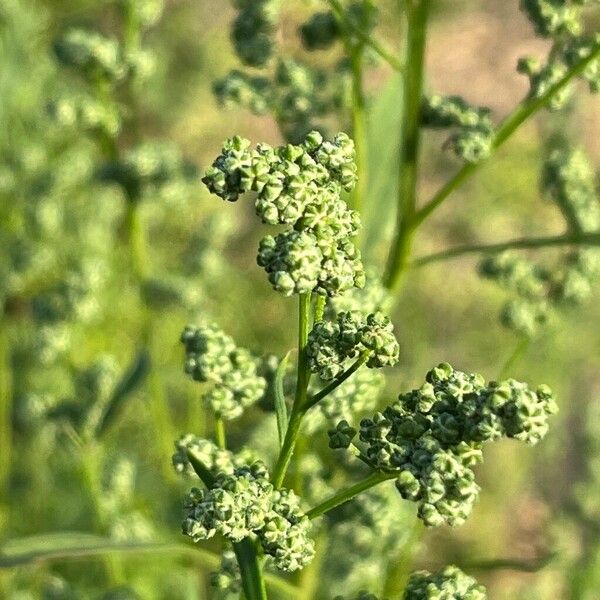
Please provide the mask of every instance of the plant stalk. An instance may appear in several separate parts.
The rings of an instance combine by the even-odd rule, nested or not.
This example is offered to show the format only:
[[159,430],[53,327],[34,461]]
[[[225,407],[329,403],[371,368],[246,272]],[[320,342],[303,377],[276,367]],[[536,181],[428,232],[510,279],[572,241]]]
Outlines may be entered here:
[[[538,98],[528,98],[522,101],[504,120],[497,130],[492,146],[493,150],[497,150],[526,122],[541,109],[545,107],[552,98],[556,94],[572,81],[576,76],[582,73],[589,64],[600,56],[600,44],[598,44],[587,57],[582,58],[565,76],[553,85],[549,87],[547,91]],[[447,182],[442,187],[415,215],[415,224],[419,225],[429,217],[445,200],[455,190],[478,170],[485,161],[466,164]]]
[[404,78],[399,173],[399,192],[395,234],[387,261],[384,282],[386,289],[396,290],[407,267],[410,254],[415,226],[416,196],[418,176],[418,165],[421,131],[421,112],[427,28],[431,0],[406,0],[407,35]]
[[255,543],[248,537],[233,545],[234,550],[240,570],[242,581],[242,585],[246,600],[267,600],[266,588],[261,566],[258,556]]
[[219,416],[215,416],[215,435],[218,447],[223,450],[226,449],[226,437],[225,426],[223,418]]
[[0,498],[5,502],[9,494],[9,481],[11,470],[12,440],[12,386],[13,382],[12,373],[12,369],[7,320],[3,319],[0,323]]
[[281,487],[295,447],[302,419],[306,411],[307,392],[310,375],[306,352],[310,322],[311,294],[300,294],[299,299],[298,344],[298,359],[296,391],[289,422],[282,447],[275,467],[273,479],[275,488]]
[[375,486],[384,481],[397,478],[398,474],[377,471],[369,477],[346,489],[339,492],[324,502],[308,511],[306,515],[311,520],[320,516],[349,501],[359,494]]

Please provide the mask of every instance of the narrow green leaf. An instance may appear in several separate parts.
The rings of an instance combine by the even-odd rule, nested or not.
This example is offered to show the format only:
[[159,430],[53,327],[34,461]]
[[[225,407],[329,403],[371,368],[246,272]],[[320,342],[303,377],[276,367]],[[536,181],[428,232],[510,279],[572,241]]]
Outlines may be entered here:
[[119,542],[93,534],[78,532],[57,532],[24,537],[7,541],[0,545],[0,569],[4,569],[51,560],[55,560],[95,556],[117,552],[152,552],[173,554],[178,553],[185,553],[191,555],[210,568],[215,568],[221,563],[217,556],[209,552],[179,543],[169,542]]
[[276,412],[279,441],[280,448],[283,444],[288,422],[288,417],[287,406],[284,391],[284,378],[290,355],[292,351],[289,351],[280,362],[275,373],[274,386],[275,408]]
[[363,225],[363,248],[367,263],[373,261],[373,254],[384,240],[391,235],[398,192],[398,160],[401,120],[402,77],[398,75],[391,78],[385,87],[369,105],[367,119],[368,157],[368,184],[365,189],[364,212],[361,216]]
[[107,431],[118,415],[127,397],[133,393],[142,383],[150,370],[150,356],[145,349],[140,351],[132,363],[116,386],[111,398],[107,404],[104,414],[98,425],[96,433],[97,438],[101,437]]

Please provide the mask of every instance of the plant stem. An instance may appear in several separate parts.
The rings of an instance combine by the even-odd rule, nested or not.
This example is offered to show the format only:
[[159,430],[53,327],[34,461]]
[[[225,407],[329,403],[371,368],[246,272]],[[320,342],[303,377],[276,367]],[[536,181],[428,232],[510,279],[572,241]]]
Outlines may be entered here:
[[218,447],[223,450],[226,449],[226,435],[224,421],[221,416],[215,416],[215,435]]
[[298,342],[298,359],[296,391],[289,422],[274,472],[273,481],[276,488],[281,487],[294,450],[302,419],[306,411],[307,392],[310,375],[306,353],[306,349],[308,338],[310,319],[311,294],[300,294],[299,299]]
[[307,410],[315,405],[338,387],[351,376],[362,366],[366,363],[371,355],[371,351],[364,351],[353,364],[340,375],[330,383],[317,393],[309,398],[306,403],[306,408]]
[[370,47],[395,70],[400,72],[404,69],[400,61],[396,58],[392,52],[349,19],[346,16],[342,4],[337,0],[328,0],[328,2],[337,17],[344,26],[350,30],[364,44]]
[[126,225],[128,242],[130,250],[131,262],[133,271],[136,277],[141,280],[144,276],[146,272],[146,243],[144,229],[141,220],[141,216],[139,207],[140,203],[138,199],[131,197],[127,193],[126,218]]
[[353,191],[351,204],[353,209],[360,212],[363,207],[363,200],[368,176],[367,171],[368,164],[367,153],[365,102],[363,90],[363,46],[352,48],[347,44],[350,49],[350,56],[352,79],[352,135],[355,147],[355,160],[357,168],[357,181]]
[[[588,64],[600,56],[600,44],[598,44],[587,57],[581,59],[574,67],[569,70],[565,76],[552,86],[538,98],[528,98],[524,100],[506,117],[497,130],[492,146],[493,150],[497,150],[530,118],[541,109],[545,107],[555,94],[562,90],[575,77],[584,71]],[[449,195],[476,172],[485,161],[465,164],[433,197],[430,201],[421,208],[415,215],[415,224],[419,225],[429,217],[444,201]]]
[[240,570],[242,581],[242,585],[246,600],[267,600],[266,589],[261,566],[259,561],[255,543],[249,538],[245,538],[240,542],[233,544],[234,550]]
[[488,244],[476,244],[459,246],[429,255],[417,258],[411,262],[410,267],[421,267],[435,262],[442,261],[458,257],[464,255],[478,253],[498,253],[510,249],[539,249],[537,248],[571,245],[600,246],[600,233],[594,232],[591,233],[565,234],[556,236],[549,236],[533,238],[519,238],[503,242]]
[[7,319],[3,319],[0,323],[0,499],[5,502],[9,494],[9,481],[11,469],[12,441],[12,368]]
[[314,323],[320,322],[323,318],[326,302],[326,297],[320,294],[316,295],[314,310]]
[[407,0],[405,4],[407,19],[407,39],[404,77],[399,174],[399,192],[395,234],[386,265],[384,284],[387,289],[396,289],[407,266],[415,227],[414,219],[416,206],[416,190],[418,175],[418,161],[421,127],[420,119],[425,61],[426,34],[430,5],[430,0]]
[[397,478],[398,473],[388,473],[377,471],[367,478],[348,488],[339,492],[324,502],[308,511],[306,515],[311,520],[316,518],[349,501],[362,492],[375,486],[384,481]]
[[531,341],[529,337],[523,336],[518,342],[514,350],[506,360],[498,376],[498,379],[501,380],[508,376],[510,372],[515,365],[525,353]]

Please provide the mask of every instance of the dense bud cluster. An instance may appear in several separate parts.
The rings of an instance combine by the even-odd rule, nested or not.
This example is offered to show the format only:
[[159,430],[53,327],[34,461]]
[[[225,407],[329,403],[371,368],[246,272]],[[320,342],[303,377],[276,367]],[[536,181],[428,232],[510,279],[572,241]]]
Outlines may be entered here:
[[77,96],[64,96],[51,103],[48,108],[50,114],[60,125],[79,129],[79,130],[104,133],[113,138],[119,133],[122,123],[120,111],[116,105],[98,100],[84,95]]
[[198,461],[214,476],[221,474],[232,475],[236,469],[256,460],[254,453],[248,449],[243,449],[235,454],[231,451],[219,448],[214,442],[191,434],[187,434],[180,437],[175,443],[175,452],[172,458],[173,467],[178,474],[194,475],[195,471],[190,463],[188,454],[190,454]]
[[96,32],[79,29],[71,29],[60,39],[55,42],[54,49],[56,57],[62,64],[76,69],[91,80],[98,78],[109,80],[119,80],[126,74],[126,66],[118,43],[115,39],[108,38]]
[[581,25],[579,17],[581,2],[566,0],[521,0],[520,6],[534,26],[537,34],[546,37],[553,37],[564,34],[571,35],[577,35],[581,30]]
[[[519,59],[517,67],[517,71],[529,78],[530,84],[529,98],[539,98],[546,94],[551,87],[557,83],[566,75],[568,68],[564,63],[554,59],[543,66],[538,59],[532,57],[528,57]],[[572,95],[573,90],[572,86],[566,85],[558,92],[553,95],[548,104],[548,108],[552,110],[559,110],[565,107]]]
[[339,38],[340,32],[340,27],[334,14],[330,11],[314,13],[300,28],[300,36],[304,47],[308,50],[327,49]]
[[260,243],[257,261],[266,271],[274,288],[285,295],[315,291],[323,295],[333,296],[364,284],[364,273],[359,252],[349,239],[357,233],[360,225],[358,213],[350,210],[340,196],[342,190],[351,190],[356,182],[356,170],[353,141],[345,134],[340,133],[331,141],[325,141],[318,132],[311,132],[303,144],[296,146],[289,144],[276,148],[263,144],[252,150],[247,140],[236,137],[226,142],[220,155],[206,172],[203,181],[211,192],[228,201],[235,201],[243,194],[251,191],[257,194],[255,205],[257,214],[265,224],[283,224],[292,227],[275,237],[268,235]]
[[489,156],[491,152],[494,134],[493,124],[490,118],[490,110],[482,107],[473,107],[460,97],[452,96],[431,95],[424,98],[422,109],[422,116],[423,124],[428,127],[446,129],[455,127],[458,131],[449,138],[448,143],[457,156],[470,163],[475,163]]
[[220,104],[226,108],[232,108],[238,106],[248,109],[253,113],[259,115],[265,114],[271,105],[271,95],[270,82],[267,78],[256,76],[252,76],[238,70],[233,70],[224,78],[216,81],[213,87],[216,97]]
[[144,191],[157,190],[177,180],[193,180],[196,176],[196,169],[192,164],[184,160],[177,148],[169,144],[148,142],[130,150],[119,160],[108,164],[101,170],[100,175],[102,179],[118,182],[123,188],[127,189],[134,198],[138,198]]
[[399,346],[393,332],[393,325],[388,317],[379,312],[370,314],[366,317],[358,311],[340,312],[335,321],[321,321],[315,324],[308,338],[307,355],[311,371],[318,374],[322,380],[331,380],[342,374],[348,365],[348,361],[356,359],[364,353],[369,353],[366,365],[370,368],[379,368],[396,365],[399,355]]
[[221,562],[219,570],[210,574],[210,586],[216,589],[227,594],[234,594],[239,595],[242,588],[242,584],[240,572],[235,553],[231,550],[225,550],[221,556]]
[[300,509],[298,497],[291,490],[283,489],[276,490],[269,481],[267,469],[262,463],[257,462],[250,466],[235,468],[233,475],[219,474],[209,490],[192,489],[186,501],[186,519],[183,524],[183,532],[195,541],[210,539],[217,533],[234,543],[255,535],[260,542],[265,553],[272,557],[276,568],[286,571],[294,571],[308,564],[314,555],[314,544],[309,536],[310,522]]
[[443,570],[433,573],[426,571],[417,571],[412,573],[409,578],[403,600],[487,600],[487,593],[485,587],[477,583],[475,579],[467,575],[456,566],[447,566]]
[[[446,523],[453,526],[462,524],[470,513],[479,491],[471,467],[482,460],[482,444],[503,437],[514,438],[533,445],[546,435],[548,428],[548,417],[558,411],[550,389],[543,385],[534,392],[525,384],[512,380],[485,384],[483,377],[454,370],[450,365],[443,363],[429,372],[422,387],[400,396],[397,402],[372,418],[361,421],[360,441],[364,443],[364,456],[374,468],[399,472],[396,485],[403,498],[419,503],[419,516],[427,526],[437,526]],[[336,447],[349,446],[354,433],[347,423],[341,423],[330,434],[331,443]]]
[[214,325],[197,327],[187,326],[182,333],[181,339],[186,351],[185,371],[193,380],[213,384],[212,388],[203,395],[204,401],[215,414],[225,419],[234,419],[240,416],[244,409],[258,401],[264,394],[266,387],[266,380],[258,374],[258,360],[246,349],[237,347],[232,339]]
[[[512,252],[507,252],[485,258],[480,264],[479,271],[482,276],[497,282],[505,289],[515,293],[516,297],[507,302],[502,310],[501,319],[504,325],[524,335],[531,336],[543,325],[549,321],[555,308],[581,303],[591,295],[593,282],[600,274],[600,252],[595,248],[582,248],[566,253],[553,268],[539,265]],[[594,171],[582,150],[567,148],[559,148],[552,151],[543,165],[541,187],[543,192],[560,210],[569,232],[575,234],[598,231],[600,227],[600,203],[598,198]]]
[[233,24],[231,35],[235,50],[241,62],[247,65],[257,67],[264,66],[273,54],[274,46],[273,36],[276,28],[276,20],[278,9],[278,2],[274,0],[234,0],[238,13]]
[[[590,54],[594,48],[597,48],[600,43],[600,33],[593,38],[585,37],[579,37],[571,39],[567,44],[565,50],[565,61],[567,65],[572,66],[576,63]],[[600,92],[600,58],[597,58],[589,63],[584,70],[581,76],[588,84],[590,92],[595,93]]]

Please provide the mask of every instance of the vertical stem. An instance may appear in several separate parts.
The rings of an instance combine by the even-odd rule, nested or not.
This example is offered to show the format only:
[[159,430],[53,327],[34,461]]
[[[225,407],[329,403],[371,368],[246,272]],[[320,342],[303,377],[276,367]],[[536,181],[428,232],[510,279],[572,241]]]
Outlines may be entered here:
[[218,447],[221,449],[226,449],[226,438],[225,427],[224,422],[222,417],[216,415],[215,420],[215,435]]
[[298,344],[298,359],[296,392],[289,423],[281,450],[275,468],[273,479],[276,488],[281,487],[294,450],[302,419],[306,410],[307,392],[310,375],[306,353],[310,321],[311,294],[300,294],[299,299]]
[[351,207],[355,210],[360,212],[363,207],[364,193],[366,188],[367,178],[367,157],[366,134],[365,103],[362,81],[363,79],[363,45],[352,49],[350,55],[352,79],[352,135],[355,146],[355,157],[357,169],[357,182],[352,194]]
[[515,348],[506,360],[498,376],[498,379],[501,380],[508,376],[508,374],[515,365],[520,360],[527,350],[529,346],[530,341],[530,337],[523,336],[518,342]]
[[388,258],[384,283],[388,289],[396,289],[407,266],[415,227],[414,220],[416,209],[416,190],[418,175],[418,159],[420,143],[420,119],[424,73],[427,24],[431,0],[406,0],[407,36],[405,59],[406,68],[404,74],[402,127],[401,132],[399,192],[396,229],[394,238]]
[[259,560],[255,543],[249,538],[245,538],[240,542],[233,544],[234,550],[240,570],[242,581],[242,585],[246,600],[267,600],[267,597],[262,568]]
[[126,194],[127,198],[126,215],[126,228],[131,257],[132,268],[135,275],[138,279],[142,279],[146,271],[146,240],[139,207],[139,201],[130,194]]
[[12,430],[12,370],[7,321],[5,318],[0,323],[0,497],[3,501],[7,500],[4,496],[9,494],[8,484],[11,468]]

